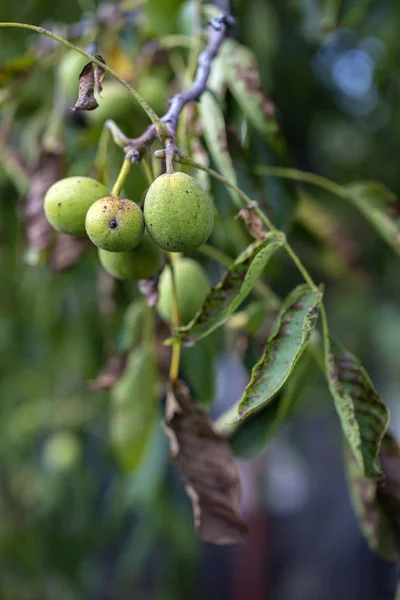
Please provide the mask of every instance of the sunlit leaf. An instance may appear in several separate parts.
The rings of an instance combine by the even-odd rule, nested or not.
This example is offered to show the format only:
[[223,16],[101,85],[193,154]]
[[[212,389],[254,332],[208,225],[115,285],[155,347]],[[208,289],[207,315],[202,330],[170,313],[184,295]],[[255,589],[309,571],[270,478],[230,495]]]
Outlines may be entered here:
[[363,474],[368,477],[381,477],[381,472],[378,456],[382,440],[388,425],[388,412],[384,404],[374,387],[367,373],[356,356],[351,353],[338,343],[330,338],[326,340],[327,349],[326,356],[326,369],[329,387],[341,422],[342,428],[357,462]]
[[247,387],[239,404],[238,411],[238,417],[243,418],[270,400],[286,381],[306,347],[316,323],[322,296],[322,291],[311,289],[307,284],[299,286],[292,291],[284,301],[274,324],[272,335],[269,339],[261,360],[253,368],[251,380]]
[[[203,93],[200,102],[200,111],[203,129],[208,149],[218,169],[225,177],[230,182],[235,185],[237,184],[236,175],[228,148],[225,121],[223,113],[219,103],[212,93]],[[229,188],[227,189],[237,207],[242,205],[241,201],[237,193]]]
[[273,253],[283,245],[283,236],[276,234],[269,234],[265,240],[253,243],[235,260],[222,279],[208,294],[200,311],[188,325],[179,330],[178,337],[186,343],[192,343],[207,336],[214,330],[225,322],[228,317],[236,310],[251,291],[257,280],[260,276]]
[[156,389],[157,381],[156,360],[154,349],[143,344],[130,352],[124,374],[112,390],[111,417],[111,425],[110,438],[112,446],[119,461],[126,470],[135,470],[143,457],[152,434],[154,424],[158,417],[158,411]]
[[382,481],[368,479],[363,473],[348,446],[346,454],[346,467],[352,501],[363,533],[371,549],[387,560],[395,561],[399,563],[400,559],[400,449],[398,444],[390,434],[386,433],[383,439],[379,457],[384,477]]

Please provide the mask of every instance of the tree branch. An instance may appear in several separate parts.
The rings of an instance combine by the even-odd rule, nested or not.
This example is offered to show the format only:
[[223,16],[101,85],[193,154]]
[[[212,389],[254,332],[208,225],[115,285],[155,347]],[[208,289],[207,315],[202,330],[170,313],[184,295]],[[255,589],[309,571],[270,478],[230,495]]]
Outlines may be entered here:
[[[209,23],[211,30],[209,39],[206,49],[198,56],[198,66],[193,84],[186,92],[178,93],[171,99],[169,109],[160,120],[166,125],[171,138],[174,140],[179,119],[183,109],[188,103],[198,100],[206,88],[211,69],[212,63],[218,52],[222,43],[225,38],[230,27],[234,26],[235,20],[231,15],[225,13],[212,19]],[[145,150],[157,137],[157,132],[154,125],[150,125],[140,137],[133,139],[128,138],[120,132],[118,134],[118,143],[124,148],[127,157],[133,162],[139,162],[141,159]],[[114,132],[115,134],[115,128],[113,123]]]

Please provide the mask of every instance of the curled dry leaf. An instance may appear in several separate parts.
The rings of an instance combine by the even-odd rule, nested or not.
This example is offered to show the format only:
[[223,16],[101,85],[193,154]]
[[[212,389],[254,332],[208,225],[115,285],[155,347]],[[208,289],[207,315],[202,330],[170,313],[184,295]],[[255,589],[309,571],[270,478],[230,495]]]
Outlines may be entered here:
[[106,364],[103,369],[95,379],[87,382],[88,388],[92,390],[107,390],[112,388],[117,383],[124,373],[127,361],[128,352],[123,352],[109,357]]
[[208,416],[203,409],[193,401],[185,384],[181,382],[169,383],[167,394],[166,419],[164,426],[170,441],[171,451],[174,456],[188,495],[192,503],[196,530],[203,540],[216,544],[230,544],[244,542],[248,528],[240,516],[240,504],[241,496],[240,481],[237,467],[227,441],[214,430]]
[[62,271],[76,264],[84,253],[88,250],[91,244],[89,240],[85,238],[81,238],[62,233],[57,234],[57,240],[50,259],[50,265],[54,271]]
[[25,200],[23,211],[25,226],[25,233],[27,244],[30,249],[38,252],[42,252],[48,249],[51,245],[54,233],[52,228],[46,218],[44,211],[44,196],[51,185],[60,179],[62,172],[62,157],[61,153],[42,150],[40,154],[38,162],[32,173],[30,183],[30,188]]
[[[94,95],[95,88],[100,95],[102,88],[102,81],[104,77],[104,69],[97,65],[93,68],[93,63],[89,61],[83,68],[79,76],[79,85],[78,98],[75,104],[71,109],[75,111],[80,110],[84,110],[88,111],[96,109],[98,107],[98,103]],[[104,59],[99,55],[95,55],[96,59],[104,63]]]
[[256,205],[252,206],[247,206],[240,210],[236,218],[243,220],[251,236],[257,240],[262,240],[266,238],[267,234],[264,228],[263,222],[257,213],[255,209]]

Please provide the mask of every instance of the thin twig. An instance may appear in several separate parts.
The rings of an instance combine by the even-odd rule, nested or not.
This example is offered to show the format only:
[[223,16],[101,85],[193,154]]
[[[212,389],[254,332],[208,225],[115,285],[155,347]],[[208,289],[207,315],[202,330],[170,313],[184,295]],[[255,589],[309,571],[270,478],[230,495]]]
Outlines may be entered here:
[[[227,14],[223,14],[209,21],[209,25],[211,32],[207,46],[203,52],[198,56],[198,65],[196,75],[192,86],[186,92],[178,93],[171,99],[169,109],[160,120],[166,125],[172,139],[174,139],[179,119],[183,109],[187,104],[193,101],[197,101],[206,89],[207,84],[211,70],[212,62],[216,56],[227,34],[229,28],[233,26],[235,22],[232,16]],[[127,156],[133,162],[137,162],[142,158],[144,150],[157,138],[157,132],[154,126],[150,125],[140,137],[134,139],[120,140],[122,143]]]

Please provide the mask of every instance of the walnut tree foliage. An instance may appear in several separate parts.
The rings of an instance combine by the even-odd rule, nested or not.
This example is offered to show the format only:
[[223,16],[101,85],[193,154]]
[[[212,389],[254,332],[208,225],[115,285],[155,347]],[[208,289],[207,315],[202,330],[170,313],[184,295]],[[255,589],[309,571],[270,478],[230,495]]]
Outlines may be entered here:
[[[112,539],[119,568],[112,575],[115,588],[125,594],[129,582],[136,582],[152,549],[178,529],[167,564],[172,571],[195,560],[199,538],[219,545],[245,542],[248,528],[241,514],[241,486],[235,457],[256,457],[293,415],[335,411],[342,436],[344,468],[357,517],[368,544],[378,555],[399,565],[399,447],[390,426],[389,407],[395,406],[400,324],[398,270],[400,249],[395,84],[392,65],[398,44],[399,9],[363,1],[280,2],[218,3],[149,0],[94,6],[86,15],[62,2],[47,15],[39,5],[20,16],[7,6],[0,15],[0,181],[2,232],[2,312],[0,324],[2,360],[0,455],[2,459],[0,501],[5,517],[0,523],[0,564],[8,574],[0,594],[2,598],[49,597],[61,590],[66,598],[80,598],[98,588],[79,571],[82,563],[99,575]],[[114,278],[88,238],[54,230],[46,218],[43,201],[51,185],[66,177],[91,177],[114,196],[134,201],[142,210],[150,185],[179,171],[195,179],[194,190],[211,198],[215,223],[207,242],[193,245],[185,254],[188,275],[178,278],[182,257],[163,246],[148,277]],[[216,414],[215,403],[220,356],[235,355],[249,371],[247,386]],[[182,510],[170,488],[177,476],[192,505]],[[179,219],[165,201],[157,222],[175,227]],[[355,76],[359,64],[369,67],[365,90]],[[26,551],[39,537],[47,550],[41,555]],[[167,583],[184,595],[191,585],[177,580]],[[197,272],[209,282],[199,295]],[[149,219],[145,235],[154,240]],[[124,532],[126,518],[135,523]]]

